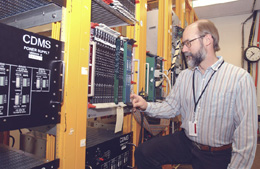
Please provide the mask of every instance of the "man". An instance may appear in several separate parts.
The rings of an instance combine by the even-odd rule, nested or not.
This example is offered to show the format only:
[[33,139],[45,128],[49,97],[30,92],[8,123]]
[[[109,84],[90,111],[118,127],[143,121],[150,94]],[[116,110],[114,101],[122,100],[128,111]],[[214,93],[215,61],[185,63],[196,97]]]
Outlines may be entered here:
[[183,40],[182,51],[187,59],[189,69],[182,71],[168,97],[161,103],[148,103],[138,95],[132,94],[131,97],[134,108],[138,108],[145,111],[149,116],[161,118],[172,118],[180,114],[182,115],[182,131],[166,136],[152,139],[140,145],[135,152],[135,158],[138,169],[159,169],[164,164],[192,164],[193,169],[250,169],[254,159],[257,142],[257,116],[256,93],[254,85],[251,77],[245,70],[224,62],[223,58],[216,56],[215,52],[219,50],[219,37],[218,32],[214,24],[208,20],[199,20],[186,28],[183,34]]

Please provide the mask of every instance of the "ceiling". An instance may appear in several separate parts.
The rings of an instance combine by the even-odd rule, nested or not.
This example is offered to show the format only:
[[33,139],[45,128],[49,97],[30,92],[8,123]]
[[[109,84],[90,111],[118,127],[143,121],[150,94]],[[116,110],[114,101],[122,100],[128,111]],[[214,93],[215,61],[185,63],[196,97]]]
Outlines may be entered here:
[[[206,19],[220,17],[229,16],[246,14],[250,14],[252,11],[254,0],[238,0],[238,1],[221,4],[207,6],[205,7],[198,7],[194,8],[195,12],[197,15],[199,19]],[[148,6],[148,10],[151,10],[155,8],[158,8],[158,1],[160,0],[147,0]],[[260,10],[260,0],[256,0],[254,10]],[[177,0],[173,0],[173,6],[175,5],[175,1]],[[192,1],[197,1],[195,0],[189,0]]]
[[[238,0],[238,1],[221,4],[207,6],[205,7],[198,7],[194,8],[195,12],[197,15],[199,19],[206,19],[219,17],[230,16],[246,14],[248,14],[252,13],[253,3],[254,5],[254,0]],[[260,0],[256,0],[254,10],[260,10]]]

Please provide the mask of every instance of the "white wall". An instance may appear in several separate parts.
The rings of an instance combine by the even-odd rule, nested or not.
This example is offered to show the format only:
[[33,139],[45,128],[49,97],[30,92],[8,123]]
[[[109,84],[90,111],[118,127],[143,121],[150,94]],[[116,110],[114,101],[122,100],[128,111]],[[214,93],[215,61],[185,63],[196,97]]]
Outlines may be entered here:
[[[223,56],[224,60],[237,66],[241,67],[241,56],[242,36],[242,24],[250,15],[251,14],[247,14],[245,15],[241,15],[225,17],[216,18],[210,19],[216,26],[218,28],[220,37],[220,46],[221,50],[216,54]],[[245,44],[244,42],[245,47],[247,47],[248,39],[252,21],[252,19],[250,19],[245,25]]]
[[[218,29],[220,37],[220,48],[221,48],[219,52],[217,52],[217,55],[222,56],[226,62],[233,64],[237,66],[242,67],[241,63],[241,59],[243,59],[241,55],[242,39],[242,23],[252,14],[246,14],[244,15],[240,15],[223,17],[208,19],[210,20],[215,24]],[[244,48],[248,47],[248,39],[252,23],[252,19],[248,20],[244,27],[245,32],[244,33],[245,40],[244,43]],[[260,107],[260,75],[258,75],[258,85],[257,96],[258,104]],[[255,39],[253,45],[257,46],[256,42],[258,29],[258,24],[259,19],[257,17],[256,24],[257,24],[256,31],[256,35],[254,39]],[[253,78],[255,78],[255,63],[253,66]],[[260,71],[260,67],[258,71],[259,73]],[[247,69],[247,66],[244,68]],[[246,65],[246,61],[245,64]]]

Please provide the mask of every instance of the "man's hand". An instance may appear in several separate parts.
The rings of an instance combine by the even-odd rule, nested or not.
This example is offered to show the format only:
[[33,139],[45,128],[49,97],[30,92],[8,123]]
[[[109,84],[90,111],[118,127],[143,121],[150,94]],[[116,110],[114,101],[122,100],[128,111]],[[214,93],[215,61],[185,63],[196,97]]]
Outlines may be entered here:
[[148,103],[140,96],[135,94],[131,94],[130,97],[132,100],[133,108],[140,108],[142,110],[146,110],[146,107],[147,109]]

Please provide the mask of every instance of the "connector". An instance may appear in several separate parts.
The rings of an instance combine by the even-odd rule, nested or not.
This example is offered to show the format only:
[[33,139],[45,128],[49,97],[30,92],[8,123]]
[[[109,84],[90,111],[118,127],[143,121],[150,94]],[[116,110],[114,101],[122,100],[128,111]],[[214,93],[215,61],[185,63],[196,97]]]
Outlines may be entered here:
[[162,75],[161,71],[158,69],[156,69],[154,75],[154,77],[158,78],[158,76],[159,78],[161,74]]

